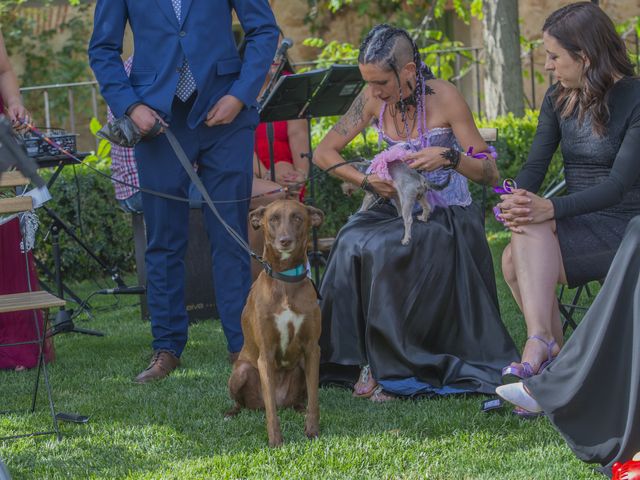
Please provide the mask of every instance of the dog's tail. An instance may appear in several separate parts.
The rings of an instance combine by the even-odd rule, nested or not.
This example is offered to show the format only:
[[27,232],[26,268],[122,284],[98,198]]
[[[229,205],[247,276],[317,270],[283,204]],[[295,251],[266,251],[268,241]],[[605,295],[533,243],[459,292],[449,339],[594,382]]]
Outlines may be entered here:
[[449,184],[452,176],[451,172],[448,173],[447,179],[443,182],[439,184],[430,182],[430,181],[425,179],[429,189],[437,191],[441,191],[446,188]]

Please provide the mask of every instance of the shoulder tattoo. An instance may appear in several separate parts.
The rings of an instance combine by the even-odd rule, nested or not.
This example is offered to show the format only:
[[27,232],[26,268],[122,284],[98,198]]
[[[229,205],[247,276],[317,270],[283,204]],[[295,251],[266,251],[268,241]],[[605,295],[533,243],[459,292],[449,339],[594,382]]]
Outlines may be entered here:
[[332,128],[335,132],[343,136],[347,136],[352,129],[362,122],[364,115],[364,110],[367,100],[362,92],[354,101],[347,112],[346,112]]

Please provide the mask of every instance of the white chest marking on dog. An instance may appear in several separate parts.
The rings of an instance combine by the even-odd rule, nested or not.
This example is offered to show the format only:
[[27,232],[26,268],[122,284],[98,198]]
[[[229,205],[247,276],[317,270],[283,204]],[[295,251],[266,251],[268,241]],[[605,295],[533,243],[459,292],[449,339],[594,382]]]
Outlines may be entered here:
[[282,312],[275,315],[275,322],[280,335],[280,344],[283,354],[285,353],[291,339],[289,337],[289,324],[292,323],[294,330],[294,337],[297,332],[304,319],[304,315],[300,315],[293,312],[288,307]]
[[281,258],[282,260],[286,260],[291,257],[291,252],[280,252]]

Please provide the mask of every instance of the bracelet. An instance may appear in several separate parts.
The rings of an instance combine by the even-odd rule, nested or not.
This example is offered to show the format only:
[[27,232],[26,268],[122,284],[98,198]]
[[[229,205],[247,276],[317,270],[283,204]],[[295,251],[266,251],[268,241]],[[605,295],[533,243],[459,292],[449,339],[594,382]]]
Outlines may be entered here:
[[444,151],[439,155],[449,162],[449,164],[444,166],[443,165],[443,169],[450,170],[454,170],[458,167],[460,160],[460,152],[454,148],[449,148]]
[[368,174],[365,174],[361,182],[360,187],[364,191],[373,193],[375,192],[373,188],[370,184],[368,180],[370,174],[366,173]]

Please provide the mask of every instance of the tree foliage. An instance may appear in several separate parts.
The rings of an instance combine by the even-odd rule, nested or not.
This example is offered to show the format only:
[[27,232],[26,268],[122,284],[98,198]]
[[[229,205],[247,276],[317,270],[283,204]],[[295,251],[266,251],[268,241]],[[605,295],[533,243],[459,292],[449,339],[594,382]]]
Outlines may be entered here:
[[349,11],[354,11],[360,16],[365,16],[370,19],[371,25],[383,22],[393,18],[394,23],[408,29],[414,28],[421,23],[425,16],[431,12],[434,19],[443,18],[448,5],[452,5],[454,11],[459,18],[468,23],[473,15],[479,19],[482,14],[482,0],[335,0],[308,0],[309,10],[306,19],[315,29],[320,28],[335,15]]

